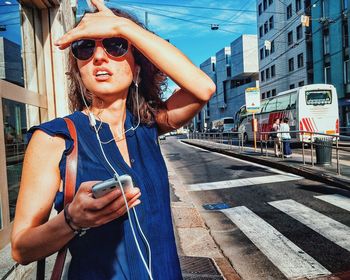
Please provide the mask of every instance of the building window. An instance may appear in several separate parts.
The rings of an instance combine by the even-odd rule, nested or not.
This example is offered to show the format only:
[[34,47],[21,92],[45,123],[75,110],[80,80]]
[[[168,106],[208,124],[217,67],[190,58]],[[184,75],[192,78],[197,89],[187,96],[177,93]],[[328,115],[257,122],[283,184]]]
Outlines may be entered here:
[[271,92],[269,91],[266,92],[266,97],[269,98],[271,97]]
[[300,87],[304,86],[304,81],[300,81],[298,84],[299,88]]
[[227,77],[231,77],[231,66],[227,66],[226,69],[227,74],[226,72],[227,76]]
[[265,70],[266,80],[270,78],[270,69],[268,68]]
[[258,6],[258,9],[259,17],[262,13],[262,6],[261,2]]
[[269,50],[265,48],[265,57],[268,57],[270,53],[270,51]]
[[349,21],[345,20],[344,19],[342,28],[343,32],[343,47],[345,48],[349,47],[349,37],[348,22]]
[[324,79],[326,84],[330,84],[331,82],[331,68],[330,66],[326,66],[324,69]]
[[328,55],[330,51],[329,44],[330,46],[329,37],[329,31],[327,30],[325,30],[323,36],[323,42],[324,52],[325,56],[327,53]]
[[288,45],[289,45],[293,44],[293,31],[288,32],[288,36],[287,34],[288,39],[287,37]]
[[275,65],[272,65],[271,68],[271,77],[275,77],[276,73],[275,69]]
[[273,0],[269,0],[269,5],[273,4]]
[[294,71],[294,58],[292,58],[288,60],[288,66],[289,72]]
[[349,84],[350,82],[349,68],[350,66],[349,60],[345,60],[347,61],[344,61],[344,84]]
[[263,7],[265,11],[267,8],[267,0],[263,0]]
[[348,8],[348,0],[343,0],[342,2],[342,6],[343,10],[347,10]]
[[261,95],[261,99],[265,99],[265,93],[262,93]]
[[215,63],[213,63],[215,62],[211,63],[211,66],[212,72],[215,72]]
[[272,92],[272,96],[276,96],[276,89],[272,89],[271,94]]
[[303,53],[301,53],[297,56],[297,60],[298,68],[300,68],[304,66]]
[[269,19],[269,28],[270,30],[274,28],[274,18],[272,15]]
[[291,4],[287,6],[287,19],[290,19],[292,16],[292,4]]
[[260,26],[259,29],[259,37],[260,39],[263,35],[263,26]]
[[295,0],[296,13],[297,12],[300,10],[301,10],[301,0]]
[[261,48],[260,51],[260,60],[264,59],[264,48]]
[[264,71],[261,71],[260,75],[262,83],[265,79],[264,74]]
[[271,41],[271,48],[270,52],[271,54],[275,52],[275,46],[274,41],[275,40]]
[[303,35],[302,30],[303,32],[302,28],[302,24],[298,25],[300,26],[297,26],[296,31],[297,40],[298,40],[302,39]]
[[294,89],[295,87],[295,85],[294,84],[290,84],[289,87],[289,89]]
[[267,34],[268,32],[268,24],[267,20],[264,24],[264,34]]

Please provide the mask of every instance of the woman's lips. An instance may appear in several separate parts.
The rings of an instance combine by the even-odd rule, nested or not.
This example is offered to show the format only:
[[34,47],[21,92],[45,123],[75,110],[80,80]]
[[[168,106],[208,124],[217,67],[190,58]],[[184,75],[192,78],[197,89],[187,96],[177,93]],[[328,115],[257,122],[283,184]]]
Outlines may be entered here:
[[100,76],[95,76],[95,79],[98,81],[106,81],[107,80],[112,76],[108,75],[98,75]]

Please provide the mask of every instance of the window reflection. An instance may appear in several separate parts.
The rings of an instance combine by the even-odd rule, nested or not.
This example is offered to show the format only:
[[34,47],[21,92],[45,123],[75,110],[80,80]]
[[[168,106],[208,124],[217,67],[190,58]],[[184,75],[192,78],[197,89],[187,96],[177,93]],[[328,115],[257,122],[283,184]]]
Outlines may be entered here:
[[24,154],[27,142],[27,131],[32,124],[27,116],[27,112],[34,112],[39,110],[33,106],[32,106],[10,100],[3,99],[3,115],[6,155],[6,163],[9,201],[10,219],[12,222],[15,212],[15,208],[18,194]]
[[23,87],[24,86],[23,69],[23,62],[21,52],[22,47],[20,25],[20,5],[16,1],[12,0],[0,0],[0,79],[5,80]]

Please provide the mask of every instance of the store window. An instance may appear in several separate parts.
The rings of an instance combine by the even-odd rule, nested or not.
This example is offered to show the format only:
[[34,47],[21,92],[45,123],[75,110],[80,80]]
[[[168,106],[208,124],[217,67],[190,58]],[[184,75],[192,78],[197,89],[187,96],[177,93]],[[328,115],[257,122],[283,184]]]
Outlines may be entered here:
[[4,63],[0,63],[0,79],[13,83],[22,87],[24,87],[23,62],[21,53],[22,47],[21,33],[20,14],[20,7],[18,3],[14,1],[6,1],[0,0],[0,12],[1,16],[0,23],[0,61]]
[[[24,154],[27,142],[27,132],[30,126],[40,123],[39,111],[35,107],[11,100],[3,99],[2,103],[4,130],[6,161],[7,179],[8,189],[9,205],[10,221],[12,221],[14,217],[17,198],[18,194],[23,162]],[[30,120],[27,112],[31,112]],[[38,114],[37,116],[33,115],[34,111]],[[34,124],[33,120],[38,120]]]

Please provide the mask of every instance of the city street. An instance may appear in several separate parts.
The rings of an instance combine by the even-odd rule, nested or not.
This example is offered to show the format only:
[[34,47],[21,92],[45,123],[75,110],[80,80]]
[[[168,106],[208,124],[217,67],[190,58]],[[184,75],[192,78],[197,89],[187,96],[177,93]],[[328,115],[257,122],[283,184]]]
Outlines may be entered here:
[[187,189],[193,201],[209,229],[213,238],[243,280],[258,279],[316,279],[322,276],[345,273],[350,270],[350,195],[348,191],[335,188],[288,173],[204,150],[182,143],[174,137],[168,137],[162,144],[163,154]]

